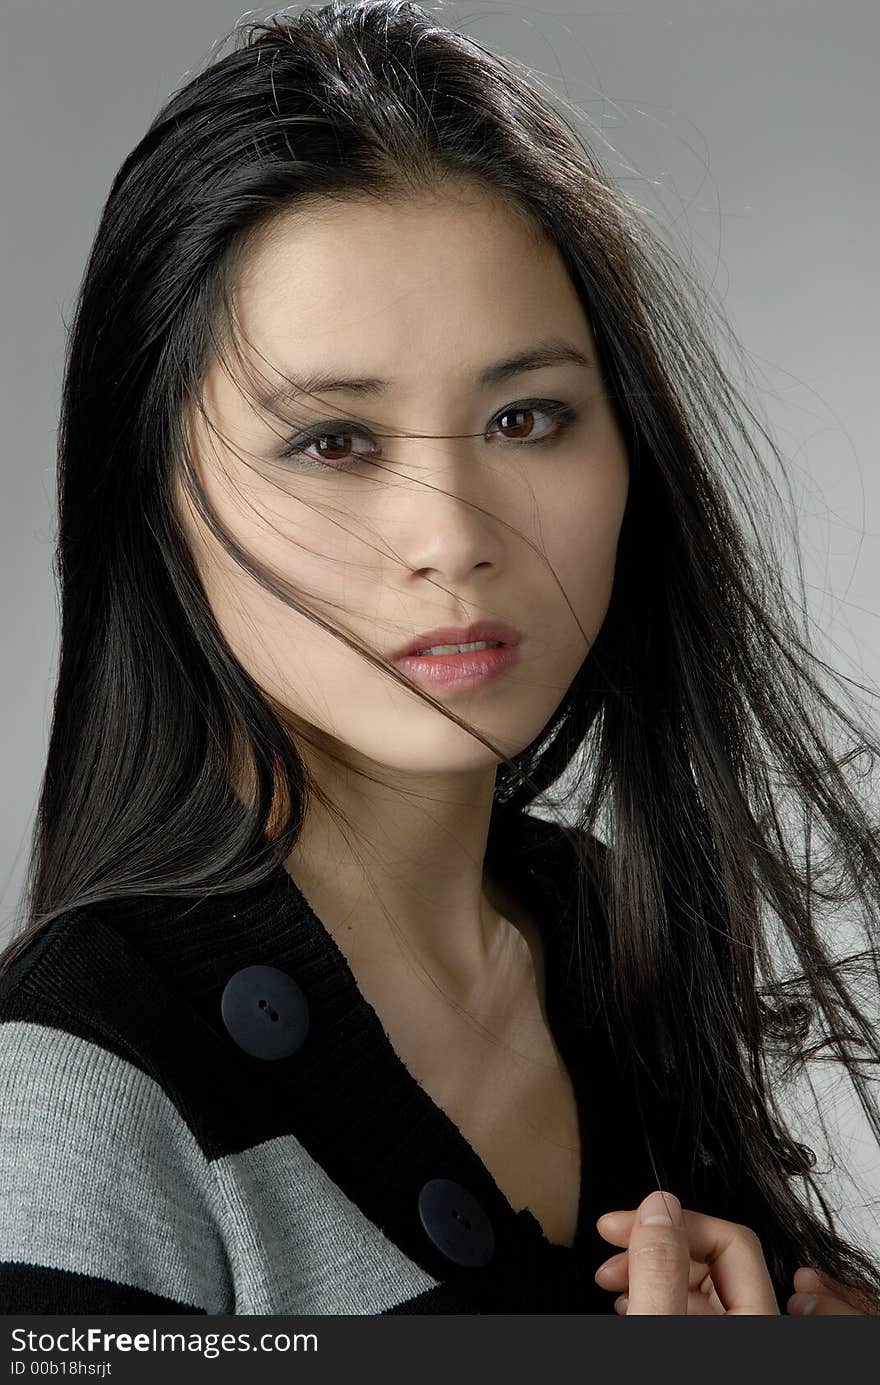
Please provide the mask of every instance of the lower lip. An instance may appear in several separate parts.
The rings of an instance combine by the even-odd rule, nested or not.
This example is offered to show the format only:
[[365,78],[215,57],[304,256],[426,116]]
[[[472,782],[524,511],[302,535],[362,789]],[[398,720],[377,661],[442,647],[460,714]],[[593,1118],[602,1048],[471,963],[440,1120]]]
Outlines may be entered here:
[[441,687],[464,691],[480,687],[500,677],[518,662],[520,646],[503,645],[491,648],[460,652],[456,654],[410,655],[397,661],[397,665],[413,682],[432,687]]

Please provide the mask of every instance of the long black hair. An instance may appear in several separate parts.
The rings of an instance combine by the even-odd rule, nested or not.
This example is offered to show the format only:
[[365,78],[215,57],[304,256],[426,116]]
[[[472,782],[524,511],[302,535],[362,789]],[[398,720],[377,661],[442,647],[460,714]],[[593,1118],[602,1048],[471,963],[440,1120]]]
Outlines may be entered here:
[[[722,362],[715,339],[725,318],[528,75],[406,0],[367,0],[280,13],[234,27],[234,51],[221,49],[168,100],[114,178],[84,273],[68,344],[59,435],[57,571],[61,597],[61,651],[51,730],[18,933],[0,960],[4,970],[54,918],[75,907],[138,894],[190,897],[253,886],[292,851],[317,784],[308,773],[288,719],[234,658],[214,620],[180,521],[178,488],[250,576],[410,688],[401,675],[255,563],[213,515],[191,457],[188,428],[209,364],[236,344],[233,276],[255,232],[292,209],[365,198],[387,201],[458,187],[484,191],[560,252],[593,329],[605,383],[629,452],[630,482],[608,615],[570,687],[540,736],[511,759],[479,735],[497,754],[496,799],[512,812],[561,810],[574,834],[580,883],[595,877],[600,840],[609,951],[605,998],[647,1089],[676,1089],[693,1117],[693,1137],[731,1178],[747,1176],[774,1215],[767,1263],[808,1262],[880,1303],[880,1273],[867,1252],[842,1237],[814,1170],[815,1154],[792,1137],[777,1098],[816,1056],[846,1068],[879,1142],[880,1119],[861,1069],[880,1060],[875,1029],[851,978],[877,980],[880,855],[876,825],[856,791],[861,772],[873,769],[878,744],[841,681],[811,650],[804,592],[790,593],[777,543],[779,490],[763,451],[786,473],[778,449]],[[864,929],[865,947],[846,957],[832,951],[834,912]],[[229,794],[231,765],[245,766],[250,790],[246,806]]]

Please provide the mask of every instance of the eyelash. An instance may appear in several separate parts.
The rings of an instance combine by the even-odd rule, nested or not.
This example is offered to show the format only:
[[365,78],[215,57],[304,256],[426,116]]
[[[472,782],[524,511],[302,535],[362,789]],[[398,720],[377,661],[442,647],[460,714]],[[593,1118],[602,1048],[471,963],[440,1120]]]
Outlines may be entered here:
[[[365,437],[370,433],[351,420],[332,420],[301,432],[280,455],[285,458],[297,458],[296,468],[306,471],[336,472],[353,470],[359,460],[371,460],[357,455],[350,460],[337,463],[326,463],[317,458],[306,456],[304,449],[312,444],[325,438],[360,434]],[[553,432],[535,440],[512,441],[512,446],[537,446],[557,441],[577,421],[577,411],[570,406],[558,401],[536,399],[527,399],[504,406],[493,418],[492,424],[510,412],[542,412],[548,414],[557,425]]]

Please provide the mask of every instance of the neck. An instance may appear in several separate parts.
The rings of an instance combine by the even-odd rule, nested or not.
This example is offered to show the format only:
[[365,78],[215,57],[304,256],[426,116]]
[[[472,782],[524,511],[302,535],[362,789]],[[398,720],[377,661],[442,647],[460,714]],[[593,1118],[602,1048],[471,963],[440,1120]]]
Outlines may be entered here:
[[415,959],[435,975],[441,973],[458,994],[468,994],[496,969],[500,952],[510,944],[512,905],[500,884],[489,878],[483,866],[493,802],[495,767],[392,784],[383,770],[383,782],[338,763],[309,750],[309,769],[329,805],[311,799],[300,836],[284,865],[335,940],[349,957],[400,956],[401,941]]

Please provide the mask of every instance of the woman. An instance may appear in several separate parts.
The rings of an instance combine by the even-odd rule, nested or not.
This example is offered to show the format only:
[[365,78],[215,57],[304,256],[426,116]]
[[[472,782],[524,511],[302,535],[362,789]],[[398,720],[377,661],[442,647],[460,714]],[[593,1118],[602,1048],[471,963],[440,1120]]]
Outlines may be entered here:
[[[821,689],[770,544],[758,535],[760,458],[679,270],[557,115],[511,67],[408,3],[381,2],[307,10],[235,30],[245,40],[174,94],[116,175],[77,303],[64,386],[60,465],[61,664],[23,930],[2,959],[0,1085],[8,1118],[0,1138],[0,1299],[6,1312],[797,1312],[810,1265],[823,1276],[819,1312],[878,1312],[880,1273],[867,1252],[844,1239],[778,1104],[785,1078],[818,1046],[832,1046],[871,1115],[859,1048],[877,1060],[877,1040],[820,928],[818,905],[861,902],[874,977],[880,865],[876,833],[820,723],[833,716],[873,753],[877,743]],[[806,865],[794,860],[779,823],[788,787],[806,820]],[[816,814],[831,848],[817,864],[809,831]],[[770,947],[773,928],[794,951],[795,974]],[[659,1202],[680,1224],[636,1221]],[[726,495],[727,469],[746,513],[742,523]],[[830,886],[833,865],[858,884]],[[820,1198],[821,1219],[792,1180]]]

